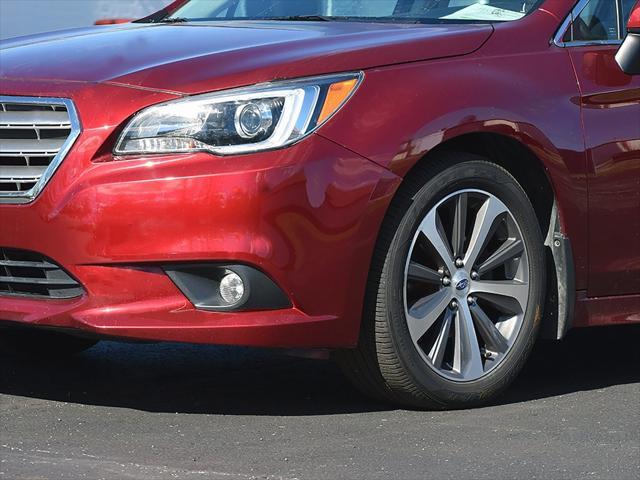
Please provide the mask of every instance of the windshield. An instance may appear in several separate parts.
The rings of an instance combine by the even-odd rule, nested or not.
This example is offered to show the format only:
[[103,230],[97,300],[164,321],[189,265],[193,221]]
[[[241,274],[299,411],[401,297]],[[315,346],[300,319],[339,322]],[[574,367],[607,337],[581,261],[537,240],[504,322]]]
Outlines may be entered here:
[[542,0],[344,0],[190,0],[160,21],[195,21],[256,19],[257,20],[340,21],[373,21],[405,23],[486,22],[509,21],[520,19],[535,8]]

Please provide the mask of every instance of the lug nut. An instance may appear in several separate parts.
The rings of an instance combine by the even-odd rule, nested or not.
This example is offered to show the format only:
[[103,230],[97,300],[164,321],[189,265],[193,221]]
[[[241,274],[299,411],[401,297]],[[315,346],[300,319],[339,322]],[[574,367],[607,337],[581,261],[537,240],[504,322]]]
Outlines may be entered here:
[[448,286],[451,285],[451,281],[450,278],[445,276],[445,277],[442,278],[442,283],[444,286]]
[[468,300],[468,304],[470,305],[474,305],[476,303],[476,299],[474,297],[470,296],[466,299]]
[[458,308],[458,304],[456,300],[452,300],[450,304],[450,308],[454,310],[456,310]]
[[464,262],[462,258],[458,258],[455,260],[455,264],[457,268],[463,268],[464,266]]
[[478,273],[476,271],[472,271],[471,274],[471,279],[473,280],[477,280],[479,277]]

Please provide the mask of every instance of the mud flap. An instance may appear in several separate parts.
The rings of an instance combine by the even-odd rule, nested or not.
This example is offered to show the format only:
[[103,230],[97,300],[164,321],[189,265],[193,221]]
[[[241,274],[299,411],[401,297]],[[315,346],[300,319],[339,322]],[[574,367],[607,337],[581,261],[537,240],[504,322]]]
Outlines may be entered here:
[[557,206],[554,202],[550,220],[550,224],[545,242],[547,249],[548,278],[547,283],[547,297],[545,305],[545,314],[542,325],[540,336],[546,339],[562,339],[572,325],[576,298],[575,279],[575,270],[571,244],[569,238],[562,233]]

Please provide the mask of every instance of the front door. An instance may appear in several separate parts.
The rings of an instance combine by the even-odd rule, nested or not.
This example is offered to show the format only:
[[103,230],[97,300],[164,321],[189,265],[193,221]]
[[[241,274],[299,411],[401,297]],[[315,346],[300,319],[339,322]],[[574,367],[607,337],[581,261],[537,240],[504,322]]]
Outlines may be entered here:
[[588,297],[624,295],[640,293],[640,76],[628,76],[621,71],[614,57],[626,33],[625,28],[631,8],[636,0],[589,0],[581,11],[574,11],[573,22],[563,39],[574,65],[579,85],[587,154],[589,201],[589,267]]

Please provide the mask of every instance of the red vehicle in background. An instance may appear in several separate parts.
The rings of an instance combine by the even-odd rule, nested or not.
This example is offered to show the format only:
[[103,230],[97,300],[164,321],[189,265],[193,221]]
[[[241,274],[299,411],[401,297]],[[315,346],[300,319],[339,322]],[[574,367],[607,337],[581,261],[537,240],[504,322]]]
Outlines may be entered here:
[[640,322],[640,7],[632,0],[381,0],[366,2],[351,0],[183,0],[137,22],[11,39],[0,44],[0,336],[5,350],[50,355],[82,351],[101,338],[114,338],[332,350],[348,376],[366,393],[385,400],[423,408],[457,408],[477,405],[498,395],[519,373],[538,335],[560,339],[570,328]]
[[131,22],[131,19],[113,18],[114,19],[111,18],[107,19],[101,19],[96,21],[94,25],[113,25],[118,24],[127,23]]

